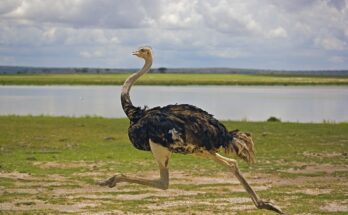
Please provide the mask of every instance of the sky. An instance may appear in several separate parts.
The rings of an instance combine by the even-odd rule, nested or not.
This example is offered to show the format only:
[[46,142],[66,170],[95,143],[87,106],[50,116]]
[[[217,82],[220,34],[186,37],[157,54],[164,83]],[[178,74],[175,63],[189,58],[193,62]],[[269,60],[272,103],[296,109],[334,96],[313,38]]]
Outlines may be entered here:
[[141,66],[143,62],[130,54],[140,46],[151,46],[154,54],[154,67],[196,67],[218,67],[291,70],[309,70],[348,69],[348,0],[199,0],[68,0],[0,0],[0,65],[51,67],[90,67],[113,68],[135,68]]

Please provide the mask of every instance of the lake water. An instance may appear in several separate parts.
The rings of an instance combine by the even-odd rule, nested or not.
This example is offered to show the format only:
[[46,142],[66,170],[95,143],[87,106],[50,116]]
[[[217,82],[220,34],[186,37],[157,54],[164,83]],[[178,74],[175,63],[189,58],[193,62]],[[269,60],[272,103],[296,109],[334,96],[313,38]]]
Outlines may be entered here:
[[[326,120],[339,122],[348,121],[348,87],[329,86],[234,86],[134,86],[130,94],[134,105],[141,106],[146,105],[150,107],[186,103],[195,105],[214,115],[219,119],[228,119],[239,120],[244,119],[252,121],[264,121],[271,116],[280,117],[282,121],[319,122]],[[125,117],[120,102],[121,86],[0,86],[0,115],[14,114],[19,115],[29,115],[79,116],[92,115],[107,117]]]

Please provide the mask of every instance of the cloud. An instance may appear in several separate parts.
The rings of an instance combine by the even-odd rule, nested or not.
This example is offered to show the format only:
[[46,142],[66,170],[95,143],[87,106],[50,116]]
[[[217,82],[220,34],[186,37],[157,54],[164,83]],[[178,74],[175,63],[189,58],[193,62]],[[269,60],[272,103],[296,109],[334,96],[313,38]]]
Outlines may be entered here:
[[283,38],[287,37],[287,33],[285,29],[281,27],[278,27],[274,29],[269,32],[269,37],[272,38]]
[[260,68],[275,69],[308,69],[348,68],[348,63],[339,61],[337,56],[347,60],[348,24],[348,1],[328,0],[298,0],[288,1],[268,0],[262,1],[252,0],[248,1],[238,0],[233,1],[223,0],[180,0],[176,1],[164,0],[57,0],[1,0],[0,5],[0,50],[1,64],[49,66],[65,65],[72,66],[129,67],[138,66],[138,62],[128,54],[137,47],[143,45],[152,45],[156,58],[154,66],[179,67],[192,66]]
[[340,56],[331,56],[329,59],[330,62],[340,64],[346,62],[348,59],[344,57]]
[[13,63],[14,62],[14,58],[12,57],[0,56],[0,66],[1,64],[4,65],[9,65]]
[[0,6],[0,14],[4,14],[14,10],[18,7],[19,7],[19,6],[21,2],[20,0],[2,0]]
[[214,50],[210,50],[206,53],[208,54],[215,57],[224,58],[237,58],[249,55],[244,51],[237,49],[212,49]]
[[81,51],[80,54],[82,57],[87,58],[100,58],[104,56],[104,53],[102,51],[98,50],[93,50],[95,51]]
[[156,20],[157,24],[163,27],[164,28],[190,28],[194,26],[200,25],[202,16],[200,15],[202,14],[197,13],[196,9],[198,2],[198,0],[187,1],[188,0],[180,0],[176,1],[167,1],[167,2],[163,4],[162,3],[160,8],[161,10],[161,15],[160,15],[158,20]]
[[347,43],[336,38],[336,37],[331,36],[327,36],[325,37],[319,37],[314,40],[316,46],[324,48],[326,50],[342,50],[346,49]]
[[19,20],[26,20],[34,22],[47,23],[58,23],[76,27],[97,27],[95,26],[106,28],[130,28],[141,27],[151,25],[152,21],[159,13],[159,8],[155,6],[158,5],[158,1],[154,0],[142,0],[144,1],[132,0],[126,1],[116,0],[112,1],[108,0],[93,1],[93,0],[24,0],[14,8],[8,8],[9,10],[4,16],[5,18]]
[[345,9],[347,5],[346,1],[342,0],[328,0],[327,3],[328,5],[333,7],[337,9],[338,10],[343,10]]
[[249,12],[250,4],[239,1],[229,2],[231,1],[201,1],[197,7],[197,12],[202,15],[205,25],[210,28],[214,29],[223,33],[230,33],[234,34],[241,35],[249,33],[258,33],[262,30],[262,26],[256,20],[254,16]]

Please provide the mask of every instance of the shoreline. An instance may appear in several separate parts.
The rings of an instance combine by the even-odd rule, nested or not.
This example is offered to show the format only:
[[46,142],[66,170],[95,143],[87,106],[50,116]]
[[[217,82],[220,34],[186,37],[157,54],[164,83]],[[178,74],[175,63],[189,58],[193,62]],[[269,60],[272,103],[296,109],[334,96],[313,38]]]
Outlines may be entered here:
[[[236,74],[155,74],[149,73],[144,76],[136,82],[136,85],[177,86],[206,85],[229,86],[301,86],[322,86],[326,85],[331,86],[348,86],[348,77],[336,76],[311,76],[295,75],[291,76],[287,75],[258,75]],[[124,81],[129,75],[129,73],[124,73],[120,74],[34,74],[16,75],[0,74],[0,85],[122,85]]]

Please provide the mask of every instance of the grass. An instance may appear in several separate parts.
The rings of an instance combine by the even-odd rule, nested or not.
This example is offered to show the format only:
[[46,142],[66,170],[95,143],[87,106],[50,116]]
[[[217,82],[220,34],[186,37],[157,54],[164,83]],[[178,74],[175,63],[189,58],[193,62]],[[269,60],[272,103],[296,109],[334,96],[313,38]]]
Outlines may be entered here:
[[[227,209],[240,214],[273,214],[254,209],[246,194],[237,183],[230,184],[233,179],[217,183],[208,182],[201,184],[196,182],[205,178],[211,179],[224,177],[227,169],[208,160],[187,155],[173,154],[170,163],[172,179],[170,191],[159,191],[138,185],[121,184],[115,189],[102,189],[93,184],[96,180],[104,179],[114,173],[123,173],[136,175],[157,173],[157,166],[150,153],[136,150],[130,144],[127,134],[128,119],[109,119],[93,117],[76,118],[37,116],[0,116],[0,186],[1,190],[0,207],[9,212],[15,210],[7,207],[12,204],[14,208],[31,213],[48,213],[85,212],[144,213],[185,214],[210,213],[225,214]],[[319,124],[264,122],[245,122],[227,121],[223,123],[230,129],[238,128],[252,133],[256,143],[257,163],[252,166],[239,162],[242,171],[255,188],[262,186],[257,192],[260,196],[271,199],[279,204],[289,214],[307,213],[322,214],[345,214],[348,210],[346,206],[348,170],[343,168],[348,166],[348,123]],[[340,205],[335,212],[320,206]],[[313,172],[308,167],[320,168]],[[237,209],[243,204],[247,209]],[[236,199],[242,203],[232,203]],[[186,201],[188,205],[181,203]],[[132,197],[136,199],[126,199]]]
[[[236,74],[154,74],[150,73],[141,78],[137,83],[141,85],[348,85],[348,77],[308,76],[269,75],[258,75]],[[2,74],[0,77],[0,84],[3,85],[121,85],[130,74],[43,74],[9,75]]]

